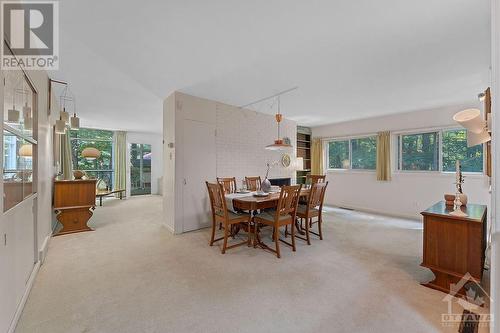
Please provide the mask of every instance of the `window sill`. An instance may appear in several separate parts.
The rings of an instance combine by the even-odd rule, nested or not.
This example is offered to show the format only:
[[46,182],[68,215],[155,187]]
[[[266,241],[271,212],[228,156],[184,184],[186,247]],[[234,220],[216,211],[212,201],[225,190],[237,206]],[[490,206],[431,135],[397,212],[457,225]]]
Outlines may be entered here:
[[[408,171],[410,170],[403,171],[399,170],[397,171],[393,171],[392,174],[395,175],[414,175],[435,176],[440,176],[452,178],[456,177],[456,173],[454,172],[429,171]],[[467,178],[482,178],[487,177],[484,173],[464,172],[463,171],[463,176]]]
[[360,169],[327,169],[326,173],[369,173],[371,174],[376,172],[376,170]]

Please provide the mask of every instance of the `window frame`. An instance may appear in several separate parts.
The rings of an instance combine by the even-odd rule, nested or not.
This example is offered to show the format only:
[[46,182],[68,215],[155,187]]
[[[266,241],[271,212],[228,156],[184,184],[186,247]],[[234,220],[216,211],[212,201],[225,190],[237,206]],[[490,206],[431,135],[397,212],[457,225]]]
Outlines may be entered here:
[[[3,137],[7,131],[8,132],[17,138],[25,141],[32,145],[32,162],[31,167],[32,181],[32,192],[13,206],[7,209],[2,205],[2,215],[14,209],[26,201],[32,198],[36,198],[38,195],[38,110],[39,112],[38,103],[38,91],[34,83],[31,78],[23,67],[19,65],[18,67],[24,80],[31,91],[32,126],[31,135],[27,134],[20,130],[6,123],[4,118],[2,125],[2,144],[1,151],[4,155],[4,146]],[[2,43],[4,43],[4,47],[17,59],[16,55],[13,51],[10,45],[5,38],[2,38]],[[2,164],[0,167],[2,172],[2,195],[5,195],[5,192],[3,175],[5,171]],[[4,107],[4,95],[2,95],[2,112],[5,112]],[[1,75],[4,81],[4,85],[3,89],[5,89],[5,76]]]
[[[326,161],[326,168],[327,172],[343,172],[364,173],[368,172],[371,173],[375,173],[376,169],[361,169],[352,167],[352,146],[351,142],[352,140],[368,138],[373,137],[377,137],[377,133],[372,133],[368,134],[340,137],[325,139],[326,145],[325,144],[326,149],[324,149],[325,153],[324,156],[325,156],[324,160]],[[329,157],[330,159],[329,152],[329,146],[330,142],[338,142],[341,141],[348,141],[349,164],[349,168],[330,168]]]
[[[76,169],[86,172],[105,173],[109,173],[111,178],[111,182],[110,186],[113,185],[113,180],[115,172],[114,159],[114,155],[115,151],[114,142],[115,131],[111,130],[104,129],[90,128],[81,128],[77,131],[82,129],[87,130],[97,130],[95,131],[101,130],[108,131],[112,133],[111,139],[95,138],[89,138],[73,137],[72,138],[70,134],[70,142],[72,147],[74,141],[80,143],[81,141],[86,142],[107,142],[111,143],[111,156],[110,163],[111,169],[90,169],[78,168],[78,164],[79,156],[76,156],[77,166],[73,165],[73,169],[78,170]],[[72,164],[74,162],[73,149],[72,151]],[[78,130],[70,130],[71,131],[76,131]]]
[[[393,150],[395,158],[392,167],[392,173],[413,174],[454,174],[456,171],[443,171],[443,133],[447,131],[466,130],[462,127],[454,126],[444,126],[446,127],[429,128],[418,130],[414,130],[393,132],[394,137],[392,143],[394,147]],[[402,152],[401,137],[404,135],[427,134],[425,133],[437,133],[438,139],[438,170],[402,170]],[[479,172],[474,172],[468,171],[462,173],[471,176],[483,176],[485,173],[485,144],[482,144],[482,149],[483,153],[482,155],[483,171]]]

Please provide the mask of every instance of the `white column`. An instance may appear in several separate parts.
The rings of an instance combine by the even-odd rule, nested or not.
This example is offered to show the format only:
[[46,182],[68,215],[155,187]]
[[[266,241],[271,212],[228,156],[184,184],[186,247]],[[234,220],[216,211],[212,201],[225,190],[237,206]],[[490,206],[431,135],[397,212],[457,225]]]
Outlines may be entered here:
[[500,303],[500,223],[496,220],[500,210],[500,195],[497,190],[500,190],[500,177],[496,176],[500,174],[500,162],[498,156],[500,149],[500,141],[496,138],[500,137],[500,24],[500,0],[492,0],[492,18],[491,16],[492,28],[491,38],[492,44],[492,84],[491,88],[492,96],[492,138],[492,172],[492,200],[490,217],[492,225],[491,264],[491,310],[494,320],[493,324],[490,329],[490,332],[500,332]]

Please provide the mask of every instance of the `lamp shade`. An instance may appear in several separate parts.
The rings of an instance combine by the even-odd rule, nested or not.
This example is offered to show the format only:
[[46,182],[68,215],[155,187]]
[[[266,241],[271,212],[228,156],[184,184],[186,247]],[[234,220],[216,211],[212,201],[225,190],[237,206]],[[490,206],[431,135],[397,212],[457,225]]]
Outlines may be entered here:
[[60,119],[58,120],[56,120],[55,131],[56,134],[61,134],[61,135],[65,134],[66,130],[66,124],[64,120]]
[[70,123],[71,129],[75,130],[79,130],[80,126],[80,120],[75,113],[70,119]]
[[485,128],[485,122],[481,116],[481,111],[478,109],[467,109],[457,113],[453,116],[453,120],[458,123],[469,131],[477,134],[481,133]]
[[99,158],[101,154],[99,150],[93,147],[88,147],[83,150],[81,155],[85,158],[91,160],[93,160]]
[[32,157],[32,145],[30,144],[24,144],[20,147],[19,152],[19,156],[24,157]]
[[70,122],[69,121],[69,117],[70,118],[69,114],[65,109],[64,107],[63,111],[60,112],[60,119],[61,119],[66,123]]
[[303,157],[297,157],[296,160],[296,170],[298,171],[302,171],[304,168],[304,161]]
[[483,130],[483,131],[479,133],[475,133],[468,131],[467,134],[467,145],[468,147],[472,147],[478,145],[478,144],[482,144],[491,140],[491,136],[488,132],[487,130]]

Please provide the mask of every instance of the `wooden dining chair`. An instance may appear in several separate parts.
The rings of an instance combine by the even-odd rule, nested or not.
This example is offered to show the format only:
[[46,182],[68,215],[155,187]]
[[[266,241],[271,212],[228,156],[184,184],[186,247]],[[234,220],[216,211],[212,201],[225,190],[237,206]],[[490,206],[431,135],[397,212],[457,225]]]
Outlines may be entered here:
[[[279,243],[280,241],[292,247],[292,251],[296,251],[295,242],[295,221],[298,202],[299,197],[302,185],[295,185],[293,186],[284,186],[282,187],[276,210],[270,210],[264,211],[254,216],[254,222],[256,225],[261,224],[273,227],[273,238],[275,245],[275,249],[265,246],[268,249],[276,254],[279,259],[281,257]],[[279,237],[279,228],[283,226],[287,226],[291,224],[292,244],[289,243]],[[261,245],[265,245],[262,242]]]
[[306,176],[306,183],[313,184],[320,183],[324,183],[326,180],[326,175],[315,175],[309,174],[307,175]]
[[257,191],[261,189],[261,177],[259,176],[255,177],[245,177],[245,180],[247,188],[250,191]]
[[[232,230],[231,226],[240,224],[241,223],[245,223],[249,232],[250,228],[251,215],[243,213],[239,214],[234,213],[228,210],[226,205],[224,189],[222,183],[212,183],[206,182],[207,187],[209,194],[212,213],[212,226],[211,237],[209,245],[212,247],[213,243],[223,239],[224,240],[222,250],[223,255],[227,249],[229,249],[246,244],[250,246],[250,232],[247,233],[248,237],[246,241],[228,246],[227,244],[230,230]],[[215,239],[216,223],[220,223],[224,225],[224,236],[219,238]]]
[[[318,183],[312,184],[309,196],[306,204],[299,204],[297,210],[296,216],[300,219],[301,227],[302,225],[302,221],[305,220],[305,230],[306,238],[297,235],[296,237],[306,241],[308,245],[311,245],[310,238],[310,233],[311,233],[319,237],[321,241],[323,239],[322,230],[322,208],[328,182],[324,183]],[[316,223],[318,224],[318,233],[313,232],[309,229]],[[313,222],[313,218],[317,218],[317,220]],[[285,235],[287,234],[287,230],[285,230]]]
[[225,194],[234,193],[237,191],[236,177],[217,177],[217,182],[223,185],[224,191]]

